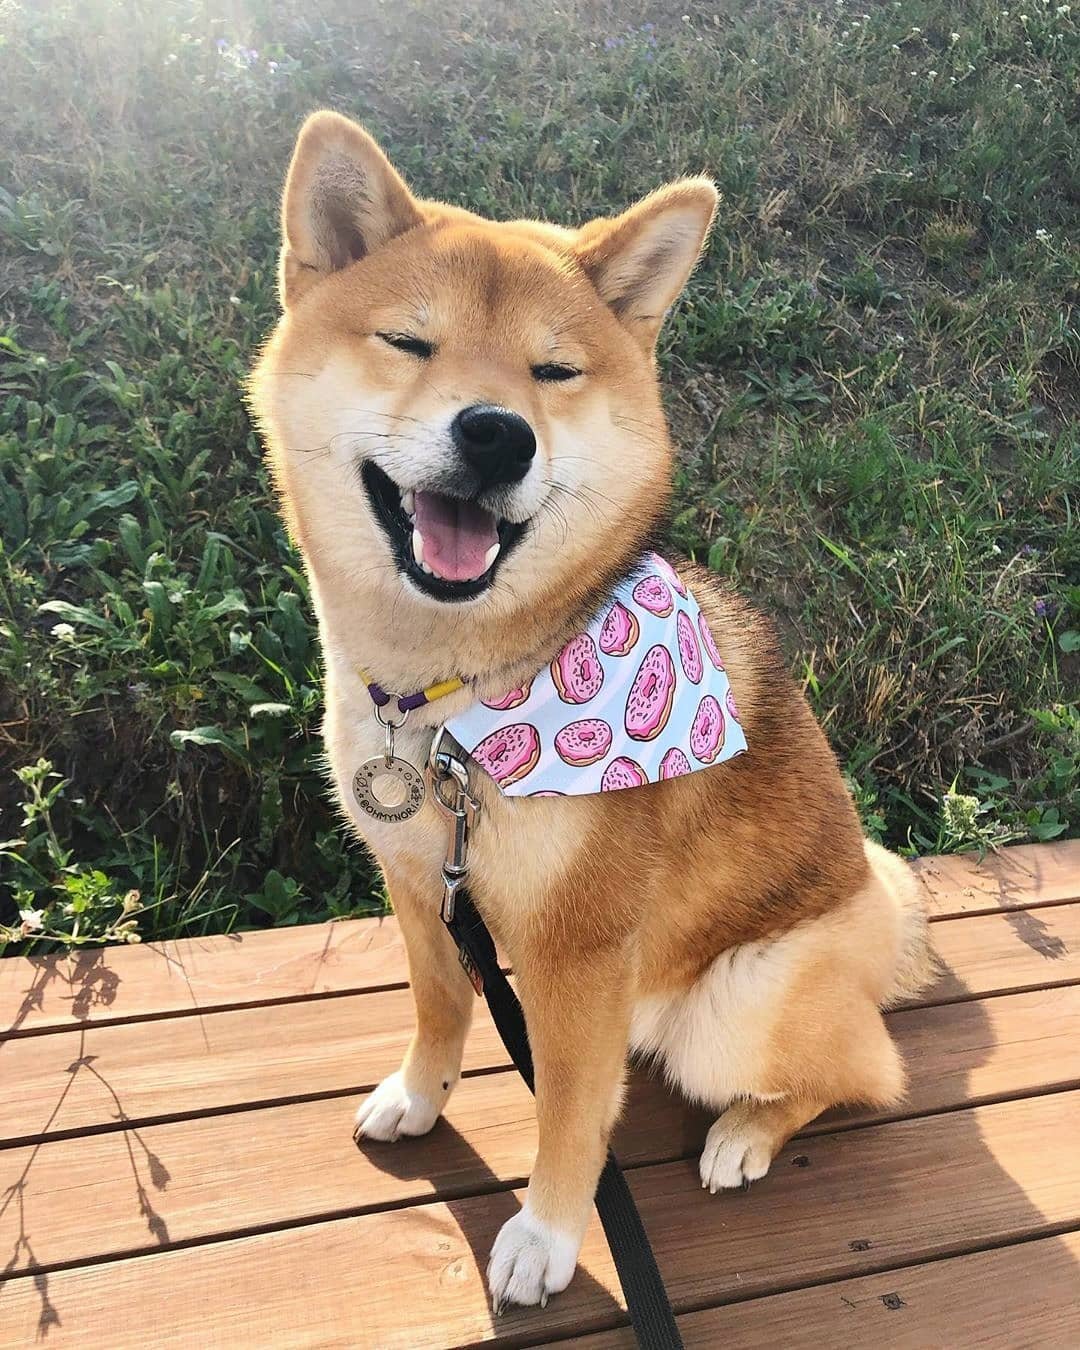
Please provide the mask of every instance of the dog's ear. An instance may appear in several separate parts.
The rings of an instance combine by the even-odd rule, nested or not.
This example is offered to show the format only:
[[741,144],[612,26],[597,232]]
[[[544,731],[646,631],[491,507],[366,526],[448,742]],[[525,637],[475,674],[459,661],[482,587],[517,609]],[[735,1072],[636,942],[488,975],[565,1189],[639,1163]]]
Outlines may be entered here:
[[718,200],[717,188],[706,177],[684,179],[660,188],[618,217],[594,220],[581,229],[574,246],[574,255],[601,297],[648,352],[653,348],[666,312],[682,290],[697,261],[712,222]]
[[411,193],[374,140],[355,122],[330,110],[312,114],[301,128],[289,170],[283,196],[280,283],[283,306],[293,304],[315,281],[363,257],[422,220],[421,212]]

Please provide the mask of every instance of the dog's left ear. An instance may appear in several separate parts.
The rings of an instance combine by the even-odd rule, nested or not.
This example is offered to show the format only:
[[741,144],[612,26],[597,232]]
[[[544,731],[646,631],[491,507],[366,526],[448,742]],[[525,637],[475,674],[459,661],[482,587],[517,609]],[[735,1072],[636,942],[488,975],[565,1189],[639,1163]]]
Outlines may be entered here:
[[574,255],[600,295],[647,352],[652,350],[668,308],[681,292],[701,253],[719,198],[714,184],[705,177],[682,180],[662,187],[618,217],[594,220],[581,229],[574,246]]
[[351,119],[329,110],[312,114],[301,128],[287,177],[282,206],[283,243],[280,272],[281,297],[285,308],[294,303],[314,282],[370,254],[392,238],[422,222],[421,211],[404,182],[373,138]]

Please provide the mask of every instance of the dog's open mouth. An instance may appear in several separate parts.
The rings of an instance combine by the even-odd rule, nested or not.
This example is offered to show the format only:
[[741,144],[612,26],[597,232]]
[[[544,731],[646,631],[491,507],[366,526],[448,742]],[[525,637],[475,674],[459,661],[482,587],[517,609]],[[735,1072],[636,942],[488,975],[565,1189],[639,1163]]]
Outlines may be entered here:
[[464,500],[428,490],[401,490],[383,470],[369,460],[363,464],[361,474],[372,508],[389,541],[396,565],[420,590],[440,601],[466,600],[480,595],[491,585],[500,563],[523,536],[528,525],[499,518],[474,501]]

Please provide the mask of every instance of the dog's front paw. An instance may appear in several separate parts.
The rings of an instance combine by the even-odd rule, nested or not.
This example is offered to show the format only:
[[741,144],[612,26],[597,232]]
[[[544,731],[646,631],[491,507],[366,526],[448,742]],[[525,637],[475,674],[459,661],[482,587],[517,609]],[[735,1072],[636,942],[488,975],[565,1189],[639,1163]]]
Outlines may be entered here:
[[402,1073],[398,1071],[383,1080],[359,1107],[355,1119],[353,1138],[357,1143],[363,1138],[391,1142],[402,1136],[419,1136],[431,1131],[440,1113],[441,1107],[422,1094],[410,1091],[406,1086]]
[[508,1304],[545,1306],[550,1295],[564,1290],[574,1274],[581,1241],[557,1230],[534,1215],[527,1201],[522,1210],[507,1221],[499,1231],[492,1249],[488,1270],[488,1281],[493,1310],[499,1315]]
[[752,1106],[738,1104],[725,1111],[710,1128],[700,1160],[700,1174],[702,1186],[714,1194],[720,1189],[747,1187],[767,1173],[772,1159],[772,1136],[755,1124]]

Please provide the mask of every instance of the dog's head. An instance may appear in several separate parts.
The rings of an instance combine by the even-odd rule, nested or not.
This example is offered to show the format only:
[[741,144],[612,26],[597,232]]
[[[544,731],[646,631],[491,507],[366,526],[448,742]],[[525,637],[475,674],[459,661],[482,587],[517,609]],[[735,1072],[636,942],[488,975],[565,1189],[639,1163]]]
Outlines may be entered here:
[[393,603],[396,622],[407,621],[411,606],[460,621],[463,606],[501,617],[536,605],[556,589],[579,591],[582,575],[613,576],[633,559],[667,505],[671,456],[652,353],[665,312],[680,292],[699,254],[715,208],[716,191],[706,179],[689,179],[663,188],[617,218],[595,220],[576,231],[533,222],[492,223],[458,208],[415,199],[374,141],[355,122],[324,111],[311,117],[301,131],[285,186],[280,280],[284,314],[251,379],[252,401],[269,443],[274,474],[291,523],[315,576]]

